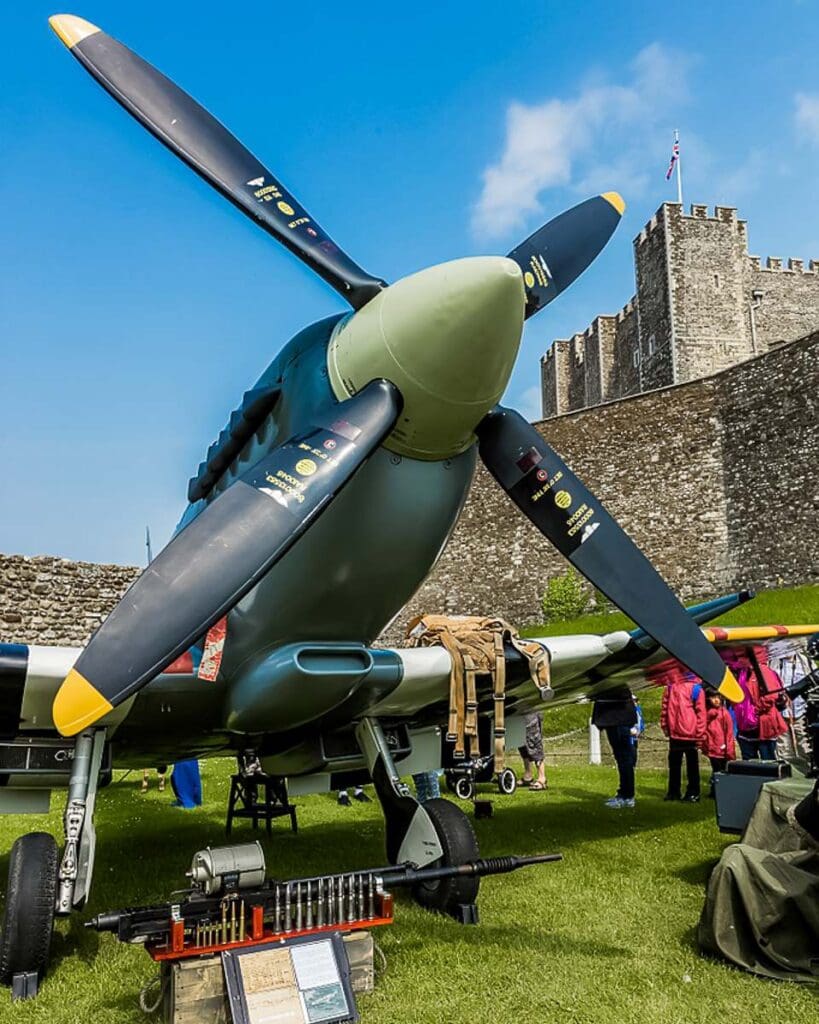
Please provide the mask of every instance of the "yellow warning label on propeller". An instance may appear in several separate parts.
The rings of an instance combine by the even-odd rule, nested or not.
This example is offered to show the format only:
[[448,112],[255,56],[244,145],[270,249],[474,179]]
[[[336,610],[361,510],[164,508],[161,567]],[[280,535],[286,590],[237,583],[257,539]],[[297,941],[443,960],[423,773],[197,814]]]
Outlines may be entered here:
[[317,466],[313,460],[304,458],[298,461],[295,468],[298,473],[303,476],[311,476],[316,472]]
[[293,207],[288,203],[282,200],[277,203],[278,208],[281,212],[288,216],[292,216],[295,212]]

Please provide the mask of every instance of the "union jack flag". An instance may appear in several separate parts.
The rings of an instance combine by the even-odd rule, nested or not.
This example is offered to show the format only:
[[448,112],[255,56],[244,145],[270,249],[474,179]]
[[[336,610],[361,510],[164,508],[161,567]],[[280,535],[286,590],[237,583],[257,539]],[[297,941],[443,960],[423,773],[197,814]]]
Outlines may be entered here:
[[676,164],[679,158],[680,152],[679,141],[675,140],[672,147],[672,153],[668,169],[666,175],[666,180],[670,179],[673,173]]

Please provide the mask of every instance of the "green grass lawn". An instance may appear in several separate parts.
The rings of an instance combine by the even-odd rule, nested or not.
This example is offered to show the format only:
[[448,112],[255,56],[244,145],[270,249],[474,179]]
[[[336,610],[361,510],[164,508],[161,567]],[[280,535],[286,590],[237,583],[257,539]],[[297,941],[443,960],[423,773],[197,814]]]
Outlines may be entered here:
[[[800,986],[760,980],[698,956],[694,935],[707,875],[728,840],[716,831],[712,805],[663,804],[663,774],[646,769],[638,775],[638,808],[614,813],[601,804],[616,785],[612,767],[553,768],[547,793],[520,791],[512,797],[494,799],[494,818],[475,822],[482,853],[563,851],[565,862],[483,881],[480,898],[481,926],[470,929],[421,911],[404,895],[397,900],[397,924],[376,934],[389,963],[373,994],[358,999],[364,1024],[520,1022],[612,1022],[807,1024],[816,1020],[816,992]],[[223,817],[231,762],[213,761],[204,765],[205,807],[190,813],[171,808],[169,794],[140,795],[138,775],[116,772],[114,784],[100,794],[97,821],[100,838],[93,898],[85,914],[164,899],[184,882],[183,874],[195,849],[224,842]],[[13,1005],[7,992],[0,993],[0,1021],[133,1024],[146,1019],[137,1006],[137,992],[156,970],[143,950],[85,930],[76,919],[57,924],[54,965],[36,1001]],[[280,823],[265,844],[269,873],[284,877],[380,864],[383,860],[381,817],[376,804],[339,809],[330,795],[300,799],[300,832],[294,836]],[[58,800],[49,817],[5,819],[0,826],[0,871],[5,878],[9,847],[22,829],[60,830]],[[252,837],[246,824],[234,832],[234,841]]]
[[[565,862],[483,881],[480,899],[482,925],[471,929],[422,912],[404,895],[397,902],[397,924],[376,934],[389,964],[374,993],[358,1000],[364,1024],[459,1024],[555,1022],[562,1024],[807,1024],[818,1019],[816,989],[760,980],[698,956],[694,933],[709,872],[729,839],[717,833],[711,805],[664,804],[664,774],[652,768],[638,769],[638,805],[634,811],[612,812],[602,806],[616,786],[614,768],[582,765],[582,738],[577,750],[549,770],[550,789],[543,795],[522,790],[508,798],[494,797],[494,818],[475,822],[482,853],[563,851]],[[104,910],[164,900],[185,883],[184,874],[196,849],[225,842],[223,816],[232,761],[204,763],[205,807],[192,813],[173,809],[169,793],[140,795],[138,774],[115,773],[115,783],[100,794],[96,819],[100,839],[92,898],[83,918]],[[83,929],[78,917],[57,924],[53,967],[36,1001],[12,1005],[7,991],[0,992],[0,1023],[133,1024],[147,1019],[137,1007],[137,991],[156,971],[145,951]],[[280,823],[265,844],[269,874],[286,877],[378,865],[384,860],[381,816],[377,804],[340,809],[330,795],[299,799],[300,832],[294,836]],[[765,594],[719,621],[732,624],[819,621],[819,586]],[[56,793],[51,815],[0,819],[0,879],[5,880],[10,846],[20,832],[45,828],[60,838],[63,798]],[[605,615],[532,629],[529,633],[611,631],[625,625],[622,615]],[[548,736],[587,724],[589,707],[556,708],[543,717]],[[646,741],[641,747],[641,763],[660,763],[663,743],[658,737]],[[645,705],[649,721],[656,719],[659,693],[647,693]],[[253,837],[248,826],[238,826],[233,841]]]
[[[757,625],[819,623],[819,586],[807,585],[794,588],[762,591],[753,599],[714,620],[708,625]],[[584,633],[606,633],[622,629],[634,629],[634,623],[621,612],[615,611],[610,613],[588,614],[569,621],[550,622],[527,627],[520,631],[525,636],[543,636]]]

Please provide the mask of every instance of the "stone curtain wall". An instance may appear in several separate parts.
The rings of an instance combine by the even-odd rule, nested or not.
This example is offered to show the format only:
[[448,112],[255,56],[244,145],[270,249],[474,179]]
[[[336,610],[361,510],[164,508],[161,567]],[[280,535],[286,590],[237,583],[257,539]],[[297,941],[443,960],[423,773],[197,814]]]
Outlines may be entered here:
[[0,555],[0,642],[76,646],[83,645],[141,570],[136,567],[76,562],[49,556],[27,557],[12,555]]
[[778,348],[717,378],[722,408],[724,471],[726,485],[728,546],[734,557],[734,579],[744,570],[750,574],[750,581],[759,586],[777,586],[782,579],[787,583],[819,581],[819,331],[806,339]]
[[[540,422],[536,428],[602,500],[682,599],[691,603],[743,588],[819,582],[819,337],[816,333],[714,376]],[[484,469],[479,470],[457,528],[435,571],[384,637],[396,643],[409,617],[420,612],[498,614],[521,626],[539,621],[539,600],[548,578],[568,565],[498,489]]]
[[[819,337],[819,332],[708,378],[655,391],[542,422],[537,427],[644,550],[679,595],[687,601],[708,598],[746,586],[792,585],[819,580]],[[567,565],[480,468],[460,520],[437,568],[382,639],[398,643],[411,615],[421,612],[498,614],[521,626],[539,620],[539,599],[550,576],[563,571]],[[83,643],[138,573],[138,568],[73,562],[47,557],[0,556],[0,641],[76,645]]]
[[[537,424],[538,429],[642,548],[668,581],[692,599],[721,588],[730,574],[724,562],[727,536],[723,511],[725,503],[719,440],[719,420],[713,388],[698,384],[657,391]],[[540,620],[539,600],[549,577],[565,570],[567,563],[527,520],[481,467],[474,481],[466,507],[438,566],[388,634],[393,643],[411,615],[422,612],[499,615],[520,626]],[[706,495],[708,499],[700,504],[693,497]]]

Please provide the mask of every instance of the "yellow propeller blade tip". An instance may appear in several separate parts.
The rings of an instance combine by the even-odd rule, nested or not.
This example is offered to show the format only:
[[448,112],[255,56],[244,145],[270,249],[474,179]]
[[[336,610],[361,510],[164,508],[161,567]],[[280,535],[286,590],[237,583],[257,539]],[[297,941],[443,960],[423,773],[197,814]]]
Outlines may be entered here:
[[98,27],[79,17],[67,14],[59,14],[49,17],[49,25],[62,42],[70,49],[89,36],[101,31]]
[[602,194],[602,198],[611,204],[621,217],[626,207],[625,202],[619,193],[615,192],[609,192]]
[[74,736],[114,709],[113,705],[86,679],[73,668],[63,682],[54,700],[52,714],[55,726],[63,736]]
[[729,701],[733,703],[739,703],[744,700],[745,694],[730,670],[726,669],[722,680],[718,688],[718,692]]

